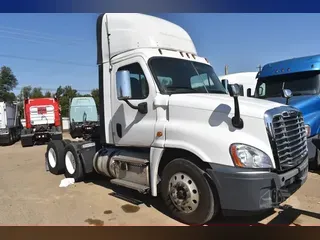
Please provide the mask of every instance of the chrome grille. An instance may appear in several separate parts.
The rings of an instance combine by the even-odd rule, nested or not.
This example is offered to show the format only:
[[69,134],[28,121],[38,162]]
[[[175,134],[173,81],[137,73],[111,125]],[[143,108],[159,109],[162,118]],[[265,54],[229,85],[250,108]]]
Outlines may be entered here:
[[296,166],[301,163],[308,151],[307,146],[307,139],[304,121],[303,117],[301,112],[294,109],[290,107],[280,107],[276,113],[274,108],[273,110],[273,114],[268,116],[269,122],[268,129],[271,134],[271,139],[273,147],[275,158],[278,162],[278,166],[279,170],[286,170]]

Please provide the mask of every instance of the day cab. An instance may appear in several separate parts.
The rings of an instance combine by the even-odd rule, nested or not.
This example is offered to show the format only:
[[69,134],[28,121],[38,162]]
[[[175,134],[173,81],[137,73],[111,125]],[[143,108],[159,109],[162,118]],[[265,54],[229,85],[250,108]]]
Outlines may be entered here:
[[[258,79],[255,94],[256,98],[264,99],[292,106],[300,110],[303,114],[305,121],[300,123],[305,124],[308,140],[308,152],[310,164],[310,167],[314,169],[320,167],[320,81],[320,55],[316,55],[312,56],[308,56],[290,59],[266,64],[258,74],[257,77]],[[287,144],[292,144],[292,150],[298,152],[303,148],[296,140],[304,133],[293,127],[289,126],[287,129],[287,133],[290,137],[286,143]],[[290,89],[292,94],[289,98],[283,97],[283,89]]]
[[[295,116],[291,124],[305,131],[301,112],[295,108],[274,102],[251,98],[239,97],[239,85],[229,85],[228,94],[208,61],[197,53],[194,43],[186,31],[173,23],[151,16],[140,14],[108,14],[100,15],[97,22],[97,45],[99,74],[100,130],[100,139],[94,142],[90,141],[77,142],[53,141],[49,143],[46,155],[50,171],[55,174],[61,173],[78,181],[83,180],[87,173],[94,172],[107,176],[111,183],[135,190],[156,197],[160,195],[173,217],[187,224],[203,224],[215,216],[222,210],[225,214],[235,211],[259,212],[276,207],[298,189],[307,179],[308,160],[305,135],[298,138],[303,149],[299,152],[293,152],[290,148],[280,149],[283,137],[276,134],[286,129],[278,122],[290,120]],[[286,161],[278,158],[283,154],[295,156],[294,160]],[[55,167],[50,166],[52,161]]]

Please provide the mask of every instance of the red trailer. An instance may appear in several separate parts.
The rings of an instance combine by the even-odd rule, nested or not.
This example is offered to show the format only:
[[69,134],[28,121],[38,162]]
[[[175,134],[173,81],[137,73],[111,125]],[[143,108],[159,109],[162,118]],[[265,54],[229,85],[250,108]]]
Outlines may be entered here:
[[24,104],[24,109],[26,125],[21,134],[21,143],[23,147],[32,146],[37,142],[41,142],[42,143],[47,142],[52,139],[53,140],[62,140],[62,121],[60,111],[60,107],[59,102],[57,98],[38,98],[36,99],[25,99]]

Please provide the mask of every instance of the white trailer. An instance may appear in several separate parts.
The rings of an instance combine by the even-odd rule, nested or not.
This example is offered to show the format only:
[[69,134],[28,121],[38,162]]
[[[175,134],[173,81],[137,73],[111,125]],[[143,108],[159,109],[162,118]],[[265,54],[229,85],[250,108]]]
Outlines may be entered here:
[[22,126],[18,112],[18,105],[13,103],[0,102],[0,144],[11,144],[19,140],[20,139]]
[[[255,212],[268,210],[278,206],[304,183],[307,178],[308,166],[307,145],[302,113],[294,108],[274,102],[251,98],[239,97],[239,85],[230,85],[230,96],[226,91],[210,64],[205,58],[198,55],[192,40],[185,30],[176,25],[161,19],[141,14],[102,14],[97,20],[97,41],[99,76],[100,127],[96,138],[89,141],[72,142],[67,140],[54,140],[49,142],[46,153],[46,164],[52,174],[64,173],[66,177],[80,181],[92,173],[104,174],[112,183],[156,197],[160,195],[173,217],[187,224],[203,224],[219,213],[229,214],[234,211]],[[283,133],[288,125],[301,131],[293,143]]]
[[[252,93],[255,89],[256,84],[257,80],[256,77],[258,72],[238,72],[240,73],[235,73],[219,76],[219,79],[222,80],[228,80],[228,83],[231,84],[236,84],[240,85],[243,90],[244,91],[240,94],[243,96],[252,97],[251,96],[251,91]],[[249,96],[248,95],[249,92]]]

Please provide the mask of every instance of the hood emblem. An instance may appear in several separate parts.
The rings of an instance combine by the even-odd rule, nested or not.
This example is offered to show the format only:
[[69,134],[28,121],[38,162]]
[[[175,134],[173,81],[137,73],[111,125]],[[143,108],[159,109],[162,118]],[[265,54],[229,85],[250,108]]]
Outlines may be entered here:
[[296,117],[298,114],[298,112],[293,110],[289,110],[291,111],[286,111],[282,112],[282,116],[285,117]]

